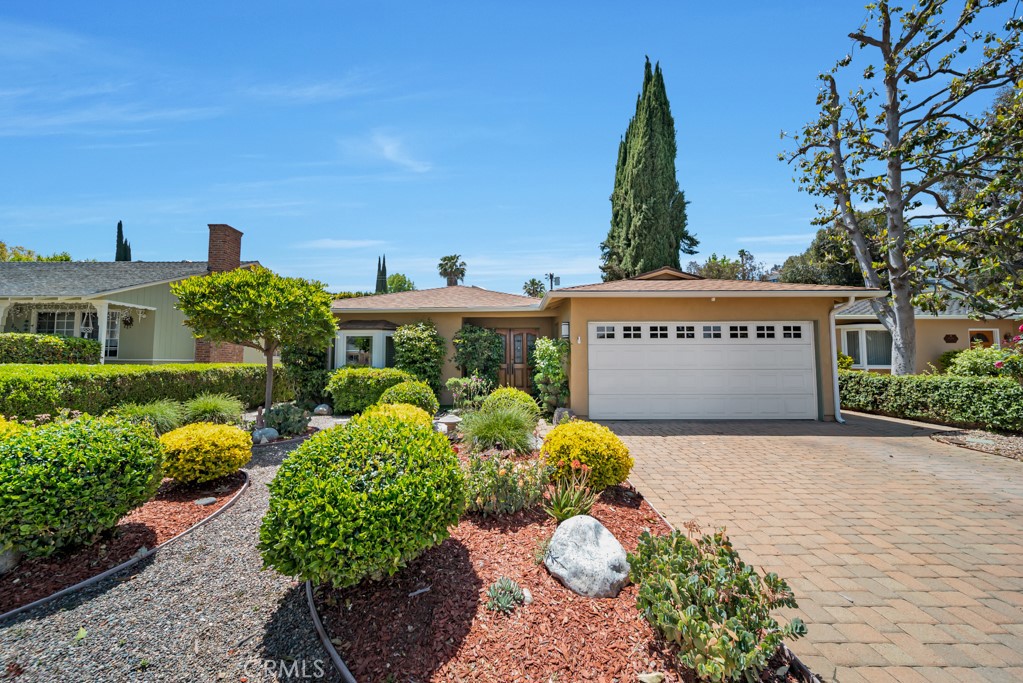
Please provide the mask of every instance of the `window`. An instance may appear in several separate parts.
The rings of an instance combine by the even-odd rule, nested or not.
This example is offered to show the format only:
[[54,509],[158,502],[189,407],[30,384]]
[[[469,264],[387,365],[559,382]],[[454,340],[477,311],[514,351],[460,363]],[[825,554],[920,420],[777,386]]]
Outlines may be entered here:
[[845,332],[845,354],[849,356],[853,359],[853,365],[857,366],[862,364],[862,354],[860,344],[860,330],[849,330]]
[[695,327],[692,325],[680,325],[676,327],[676,338],[681,339],[695,339]]
[[841,339],[843,352],[852,358],[854,368],[865,370],[877,370],[890,369],[892,358],[892,338],[890,333],[881,326],[876,324],[869,325],[843,326]]
[[775,325],[756,325],[756,338],[761,339],[775,339]]
[[652,325],[649,327],[650,339],[668,339],[668,329],[667,325]]
[[395,352],[393,338],[393,330],[344,330],[339,333],[333,362],[335,367],[352,366],[373,367],[377,368],[390,367],[394,365]]
[[76,311],[39,311],[37,315],[36,332],[40,334],[53,334],[67,337],[71,337],[75,336]]
[[704,339],[721,339],[721,325],[705,325],[702,329],[702,335]]
[[998,331],[993,329],[970,329],[968,332],[969,342],[971,346],[980,346],[984,348],[989,348],[996,345],[999,340]]
[[623,339],[642,339],[642,328],[638,325],[625,325],[623,328]]
[[890,366],[892,359],[892,335],[886,330],[866,330],[866,357],[868,366]]
[[748,326],[744,325],[732,325],[729,329],[729,334],[730,338],[735,339],[744,339],[749,337],[748,330]]
[[783,338],[798,339],[802,338],[801,329],[801,325],[783,325],[782,329],[783,333]]
[[597,339],[615,339],[615,326],[611,325],[598,325],[596,328],[596,333]]
[[354,366],[372,366],[373,354],[373,336],[356,336],[346,336],[345,349],[345,365]]
[[119,334],[121,313],[116,311],[108,312],[107,319],[107,327],[104,356],[110,358],[117,358],[119,349]]

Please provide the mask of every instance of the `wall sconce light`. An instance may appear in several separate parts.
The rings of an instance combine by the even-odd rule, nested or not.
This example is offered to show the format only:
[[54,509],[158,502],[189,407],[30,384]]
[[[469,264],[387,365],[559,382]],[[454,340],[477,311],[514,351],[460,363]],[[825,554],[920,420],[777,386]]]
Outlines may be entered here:
[[562,321],[561,324],[561,335],[562,339],[570,339],[570,323],[567,321]]
[[577,339],[577,345],[580,344],[581,344],[581,336],[578,336]]

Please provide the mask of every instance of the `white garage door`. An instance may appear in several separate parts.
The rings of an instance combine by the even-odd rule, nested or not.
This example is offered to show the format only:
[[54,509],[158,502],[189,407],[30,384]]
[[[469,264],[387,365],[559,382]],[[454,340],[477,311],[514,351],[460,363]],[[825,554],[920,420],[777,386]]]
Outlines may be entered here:
[[588,334],[589,379],[589,415],[591,419],[814,419],[818,416],[812,323],[804,321],[692,322],[617,322],[589,323]]

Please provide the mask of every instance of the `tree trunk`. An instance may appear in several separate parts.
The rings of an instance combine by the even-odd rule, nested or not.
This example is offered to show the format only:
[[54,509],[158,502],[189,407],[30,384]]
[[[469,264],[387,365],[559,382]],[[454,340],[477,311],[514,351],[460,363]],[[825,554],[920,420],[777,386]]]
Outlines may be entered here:
[[916,347],[915,312],[912,302],[912,295],[908,281],[900,279],[891,281],[891,289],[893,297],[892,307],[893,315],[889,321],[884,321],[892,335],[892,362],[891,371],[893,375],[915,374],[915,355]]
[[265,386],[264,409],[263,414],[257,419],[257,427],[262,428],[265,424],[265,414],[272,408],[273,390],[273,382],[274,378],[273,371],[273,360],[274,348],[269,348],[265,350],[266,366],[266,381]]

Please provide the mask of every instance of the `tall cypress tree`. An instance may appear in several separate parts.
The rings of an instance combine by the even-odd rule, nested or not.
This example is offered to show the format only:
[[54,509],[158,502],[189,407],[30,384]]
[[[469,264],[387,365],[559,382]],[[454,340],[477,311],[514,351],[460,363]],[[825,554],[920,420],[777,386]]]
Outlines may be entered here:
[[693,254],[699,241],[687,231],[686,201],[677,181],[675,163],[677,150],[674,125],[659,63],[654,68],[647,57],[642,90],[637,99],[636,110],[620,143],[615,173],[614,189],[610,199],[612,204],[611,226],[606,240],[601,244],[602,274],[605,281],[623,279],[664,266],[680,268],[680,253]]
[[122,222],[118,220],[117,229],[116,242],[115,257],[115,261],[121,261],[125,259],[123,257],[124,253],[124,245],[125,243],[123,235],[123,229]]
[[375,289],[375,294],[380,294],[387,293],[386,272],[386,265],[385,256],[383,260],[378,256],[378,262]]

